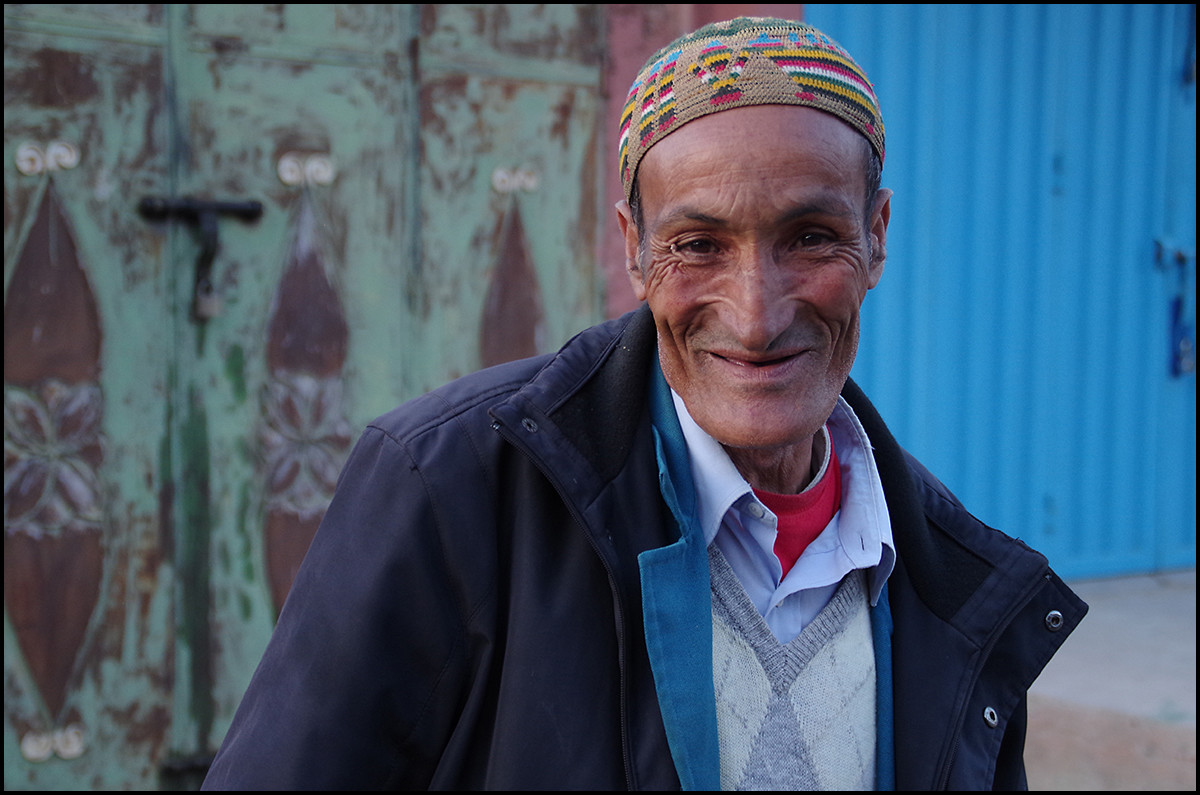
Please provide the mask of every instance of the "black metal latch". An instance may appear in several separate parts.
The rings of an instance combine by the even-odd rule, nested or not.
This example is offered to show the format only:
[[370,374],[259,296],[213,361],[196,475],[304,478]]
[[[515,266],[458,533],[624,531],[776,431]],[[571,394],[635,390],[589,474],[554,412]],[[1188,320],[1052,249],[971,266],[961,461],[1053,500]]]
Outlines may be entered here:
[[1175,271],[1176,284],[1175,293],[1169,304],[1170,344],[1170,372],[1175,378],[1190,375],[1196,372],[1195,312],[1195,266],[1196,258],[1194,246],[1190,249],[1174,246],[1163,241],[1155,241],[1155,259],[1159,269],[1166,272]]
[[155,220],[178,218],[195,227],[199,237],[200,251],[196,265],[192,314],[197,321],[204,321],[218,314],[220,310],[220,298],[215,289],[212,277],[212,266],[219,247],[218,220],[219,216],[231,216],[247,222],[257,220],[263,213],[263,203],[254,200],[240,201],[216,201],[202,200],[189,197],[170,198],[160,197],[144,197],[139,204],[139,212],[145,218]]

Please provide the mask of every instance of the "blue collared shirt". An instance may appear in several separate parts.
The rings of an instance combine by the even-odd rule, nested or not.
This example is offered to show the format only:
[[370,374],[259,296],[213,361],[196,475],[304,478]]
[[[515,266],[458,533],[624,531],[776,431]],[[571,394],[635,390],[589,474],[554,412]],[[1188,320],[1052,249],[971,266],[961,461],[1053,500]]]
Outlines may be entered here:
[[716,543],[777,638],[784,644],[796,637],[827,604],[844,576],[855,569],[867,569],[870,604],[874,605],[896,562],[890,520],[879,476],[866,432],[848,404],[840,398],[826,426],[839,459],[842,482],[841,508],[817,538],[807,548],[786,576],[774,552],[777,518],[756,496],[720,444],[694,422],[679,395],[671,393],[689,454],[696,493],[696,513],[707,544]]

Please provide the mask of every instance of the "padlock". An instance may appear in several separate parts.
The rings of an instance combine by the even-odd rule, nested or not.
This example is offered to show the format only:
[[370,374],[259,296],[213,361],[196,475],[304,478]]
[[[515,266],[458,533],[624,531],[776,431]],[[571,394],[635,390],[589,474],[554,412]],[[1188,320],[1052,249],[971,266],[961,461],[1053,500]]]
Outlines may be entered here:
[[193,311],[196,320],[208,320],[218,315],[221,310],[221,298],[214,288],[211,281],[206,278],[196,284]]

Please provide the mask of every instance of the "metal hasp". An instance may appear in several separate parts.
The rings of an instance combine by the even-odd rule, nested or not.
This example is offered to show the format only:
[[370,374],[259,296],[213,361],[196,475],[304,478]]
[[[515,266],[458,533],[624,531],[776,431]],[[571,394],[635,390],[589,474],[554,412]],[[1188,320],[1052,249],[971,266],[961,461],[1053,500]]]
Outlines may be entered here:
[[1189,308],[1189,295],[1194,296],[1194,286],[1189,289],[1190,276],[1189,269],[1194,270],[1196,253],[1161,241],[1155,241],[1155,257],[1157,266],[1164,271],[1176,270],[1177,280],[1175,294],[1170,301],[1169,312],[1171,357],[1170,366],[1172,376],[1179,377],[1194,373],[1196,369],[1195,332],[1194,322],[1195,312],[1194,302]]
[[220,300],[215,290],[212,277],[212,267],[219,246],[218,221],[219,216],[230,216],[245,221],[256,221],[263,213],[263,203],[254,200],[238,201],[218,201],[202,200],[189,197],[172,198],[158,197],[144,197],[139,204],[139,213],[147,219],[160,220],[179,218],[194,226],[199,234],[200,250],[196,264],[192,314],[194,319],[201,323],[219,314]]

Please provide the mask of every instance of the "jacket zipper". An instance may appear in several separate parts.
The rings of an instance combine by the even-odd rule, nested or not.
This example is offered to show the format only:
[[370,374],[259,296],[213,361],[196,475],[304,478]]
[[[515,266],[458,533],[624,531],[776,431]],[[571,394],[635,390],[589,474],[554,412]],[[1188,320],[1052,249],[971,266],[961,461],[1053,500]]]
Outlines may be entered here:
[[492,428],[506,441],[528,458],[552,486],[576,523],[583,529],[589,544],[605,569],[613,598],[617,637],[619,665],[619,719],[623,762],[627,790],[633,790],[633,775],[630,754],[627,724],[627,670],[624,610],[616,576],[610,561],[600,548],[592,533],[587,531],[588,526],[574,501],[570,500],[560,482],[524,442],[517,437],[499,420],[493,417]]

